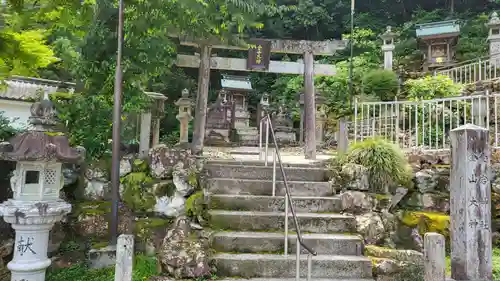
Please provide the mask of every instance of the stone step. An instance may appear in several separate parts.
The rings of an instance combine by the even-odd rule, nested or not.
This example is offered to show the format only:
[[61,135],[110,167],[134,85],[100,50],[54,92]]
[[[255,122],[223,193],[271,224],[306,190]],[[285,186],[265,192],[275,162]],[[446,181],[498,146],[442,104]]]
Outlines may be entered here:
[[[223,277],[239,276],[245,278],[259,277],[282,278],[291,278],[295,277],[296,271],[296,264],[295,255],[290,255],[286,257],[282,255],[260,254],[217,254],[212,258],[217,269],[217,275]],[[312,263],[311,278],[372,278],[372,266],[371,262],[368,258],[361,256],[346,256],[324,255],[312,256]],[[304,278],[307,276],[307,255],[300,255],[300,276]]]
[[[250,179],[241,179],[235,178],[231,179],[227,178],[212,178],[207,180],[207,187],[209,192],[215,194],[263,195],[272,195],[272,180]],[[292,196],[329,196],[333,194],[333,190],[329,182],[287,181],[290,191]],[[285,194],[284,181],[276,181],[276,196],[282,196]]]
[[[213,228],[218,229],[227,229],[245,231],[251,231],[258,230],[270,231],[275,230],[284,231],[285,221],[284,213],[280,212],[265,212],[243,211],[209,210],[210,222]],[[298,213],[297,218],[301,232],[322,233],[333,233],[337,232],[344,233],[351,233],[355,232],[356,224],[355,218],[352,216],[337,214]],[[288,227],[290,232],[295,229],[292,215],[289,213]]]
[[[228,178],[232,179],[236,178],[241,179],[251,179],[272,180],[273,174],[273,166],[253,166],[214,164],[210,165],[205,165],[205,168],[208,172],[209,177],[216,178]],[[292,181],[311,181],[318,182],[327,181],[326,169],[316,168],[292,167],[294,168],[284,168],[287,180]],[[282,173],[278,166],[276,169],[276,180],[282,180]]]
[[[261,232],[219,232],[214,234],[212,242],[212,248],[219,252],[261,253],[265,252],[274,253],[284,253],[284,239],[285,235],[283,233]],[[325,254],[346,255],[362,255],[363,242],[360,236],[356,235],[334,234],[302,234],[302,238],[305,244],[321,255]],[[288,240],[288,253],[296,253],[296,245],[297,237],[295,233],[289,233]],[[301,253],[307,254],[306,250],[302,248]]]
[[[265,162],[262,160],[243,160],[234,159],[236,160],[230,159],[216,159],[212,160],[207,160],[206,165],[231,165],[254,166],[264,166]],[[309,163],[282,163],[284,168],[296,167],[313,168],[311,167],[318,168],[324,168],[328,160],[317,160]],[[250,151],[248,152],[238,152],[237,154],[255,155],[259,155],[259,151],[255,152]],[[268,164],[268,166],[272,166],[272,157]]]
[[[295,276],[294,278],[247,278],[249,279],[236,278],[216,279],[219,281],[296,281],[296,280]],[[335,279],[329,278],[311,278],[311,280],[307,280],[306,278],[300,278],[299,281],[374,281],[374,279],[372,278],[340,278],[342,279],[334,278]],[[451,281],[453,280],[447,279],[447,281]]]
[[[283,195],[274,197],[270,196],[238,195],[217,194],[219,195],[210,195],[209,209],[216,209],[246,211],[282,212],[285,212],[285,198]],[[341,200],[337,197],[295,197],[292,195],[293,202],[296,212],[322,212],[337,213],[342,211]]]

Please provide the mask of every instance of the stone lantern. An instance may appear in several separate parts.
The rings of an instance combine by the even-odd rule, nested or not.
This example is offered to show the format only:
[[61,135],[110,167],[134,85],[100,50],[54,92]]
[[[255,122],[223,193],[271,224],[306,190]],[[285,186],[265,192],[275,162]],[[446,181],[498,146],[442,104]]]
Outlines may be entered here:
[[193,118],[191,113],[192,109],[193,102],[191,98],[189,98],[189,92],[187,89],[183,89],[181,98],[174,103],[179,108],[179,112],[176,117],[180,122],[180,134],[179,145],[185,145],[189,143],[188,136],[188,129],[189,123]]
[[392,70],[393,66],[393,52],[395,48],[394,41],[394,37],[395,39],[396,35],[392,30],[390,26],[387,26],[386,30],[380,37],[383,41],[382,50],[384,54],[384,69],[388,70]]
[[42,101],[33,103],[29,120],[32,127],[28,130],[15,136],[8,142],[2,143],[0,147],[1,159],[17,162],[16,168],[10,180],[14,197],[0,204],[0,213],[6,222],[10,223],[15,231],[15,243],[13,260],[7,265],[12,274],[11,281],[44,281],[46,268],[51,264],[51,260],[47,257],[49,233],[54,224],[62,219],[62,217],[71,211],[71,205],[60,199],[60,192],[64,182],[61,169],[63,163],[79,163],[83,158],[84,150],[70,147],[68,139],[65,135],[56,130],[55,108],[46,93]]
[[489,34],[488,39],[489,43],[489,47],[490,63],[493,65],[499,65],[500,63],[500,19],[497,13],[493,12],[489,21],[486,25],[489,29]]

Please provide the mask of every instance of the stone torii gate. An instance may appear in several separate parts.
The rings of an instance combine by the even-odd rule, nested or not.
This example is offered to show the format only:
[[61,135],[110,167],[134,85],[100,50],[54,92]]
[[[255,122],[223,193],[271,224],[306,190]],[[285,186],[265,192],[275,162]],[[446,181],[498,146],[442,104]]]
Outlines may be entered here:
[[[315,41],[306,41],[259,39],[250,39],[247,46],[229,46],[221,44],[220,41],[197,41],[185,38],[179,38],[181,45],[198,47],[200,55],[178,55],[176,65],[180,67],[199,68],[198,87],[195,113],[207,112],[208,92],[211,69],[242,71],[255,71],[275,73],[304,75],[304,88],[305,92],[304,101],[305,129],[305,159],[316,159],[315,110],[315,104],[314,75],[327,75],[332,76],[336,74],[335,66],[327,64],[318,64],[314,62],[314,55],[330,56],[343,49],[347,46],[347,40]],[[202,154],[205,132],[206,118],[200,118],[200,116],[206,117],[206,114],[195,114],[195,120],[192,147],[192,154]],[[248,59],[244,59],[220,57],[211,57],[211,49],[248,50],[249,54]],[[303,54],[303,60],[298,62],[270,61],[270,53]]]

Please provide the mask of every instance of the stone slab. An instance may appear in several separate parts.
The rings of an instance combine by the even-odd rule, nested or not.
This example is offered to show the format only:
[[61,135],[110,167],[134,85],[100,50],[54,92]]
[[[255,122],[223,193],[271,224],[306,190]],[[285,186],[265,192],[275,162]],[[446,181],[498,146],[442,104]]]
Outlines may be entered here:
[[[215,160],[209,160],[205,163],[208,165],[214,164],[217,165],[233,165],[254,166],[264,166],[265,162],[260,160],[246,159],[235,160],[223,159],[219,159]],[[296,167],[299,168],[301,167],[306,168],[323,168],[327,165],[326,160],[318,160],[318,161],[307,163],[284,163],[282,164],[284,168]],[[248,155],[259,155],[259,152],[252,152],[254,151],[244,152],[245,151],[240,152],[238,151],[233,154]],[[272,159],[268,162],[268,166],[272,166]]]
[[[281,212],[285,211],[285,196],[263,196],[241,195],[232,195],[222,194],[220,195],[211,195],[209,202],[209,209],[216,209],[250,211]],[[328,212],[330,213],[342,211],[342,203],[339,197],[292,197],[293,202],[296,212],[317,212],[321,213]]]
[[[258,253],[268,252],[271,253],[284,253],[284,239],[285,235],[283,233],[261,232],[219,232],[214,234],[212,242],[212,246],[216,251],[223,252]],[[363,242],[360,236],[355,235],[335,234],[302,234],[304,243],[314,249],[318,254],[343,255],[362,255]],[[288,240],[288,253],[296,253],[296,245],[297,237],[295,233],[289,233]],[[306,250],[302,249],[301,254],[307,254]]]
[[[264,167],[266,166],[253,166],[231,165],[217,165],[213,164],[211,165],[205,165],[205,168],[208,172],[210,177],[223,178],[254,179],[271,180],[273,176],[273,166]],[[285,173],[287,180],[292,181],[317,181],[315,182],[327,181],[326,169],[314,168],[302,168],[285,168]],[[282,175],[281,170],[277,167],[276,174],[276,180],[282,180]]]
[[[250,278],[246,279],[236,278],[226,278],[228,279],[221,278],[223,279],[218,279],[216,280],[223,281],[296,281],[298,280],[294,278]],[[311,281],[376,281],[372,278],[323,278],[311,278]],[[301,278],[298,281],[310,281],[305,278]],[[449,281],[451,280],[447,280],[445,281]]]
[[[211,225],[216,229],[228,229],[246,231],[262,230],[269,231],[275,230],[284,231],[285,221],[284,213],[278,212],[262,212],[240,211],[210,210],[209,212]],[[356,226],[356,222],[353,216],[333,214],[297,213],[298,222],[302,232],[321,233],[351,233],[355,232]],[[295,229],[292,216],[289,213],[288,228],[290,232]]]
[[[207,179],[207,187],[209,192],[215,194],[229,194],[252,195],[272,195],[272,180],[240,179],[216,178]],[[292,196],[329,196],[333,194],[333,187],[327,182],[316,182],[294,181],[288,181],[288,186]],[[276,196],[282,196],[285,194],[285,187],[283,181],[276,181]]]
[[[231,276],[239,276],[249,278],[253,277],[290,278],[295,277],[296,271],[296,266],[295,255],[290,255],[286,257],[282,255],[258,254],[216,254],[213,259],[215,265],[218,270],[217,274],[222,277]],[[313,278],[372,278],[372,266],[371,262],[368,258],[360,256],[347,256],[319,255],[312,257],[312,268],[311,272]],[[301,277],[306,277],[307,273],[307,255],[301,255],[299,269]]]

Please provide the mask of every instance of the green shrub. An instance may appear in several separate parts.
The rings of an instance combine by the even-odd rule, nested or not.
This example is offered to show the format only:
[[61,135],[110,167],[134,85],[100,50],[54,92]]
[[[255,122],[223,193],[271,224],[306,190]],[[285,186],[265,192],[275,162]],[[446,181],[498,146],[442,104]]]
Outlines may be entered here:
[[[67,280],[76,281],[110,281],[114,280],[114,267],[99,269],[91,269],[83,264],[77,264],[68,268],[53,270],[48,269],[46,280],[49,281],[69,281]],[[137,255],[134,259],[134,264],[132,276],[132,281],[144,281],[153,276],[160,275],[156,268],[157,263],[155,258],[141,255]]]
[[379,97],[383,101],[393,101],[397,94],[399,85],[397,76],[394,72],[389,70],[377,69],[369,72],[364,76],[362,81],[363,89],[364,94],[373,95]]
[[389,188],[393,188],[399,185],[407,186],[411,181],[411,170],[406,157],[402,151],[395,145],[381,138],[370,138],[360,142],[356,143],[350,146],[348,152],[340,157],[340,163],[343,164],[351,163],[361,165],[367,168],[369,172],[369,182],[373,190],[387,192]]

